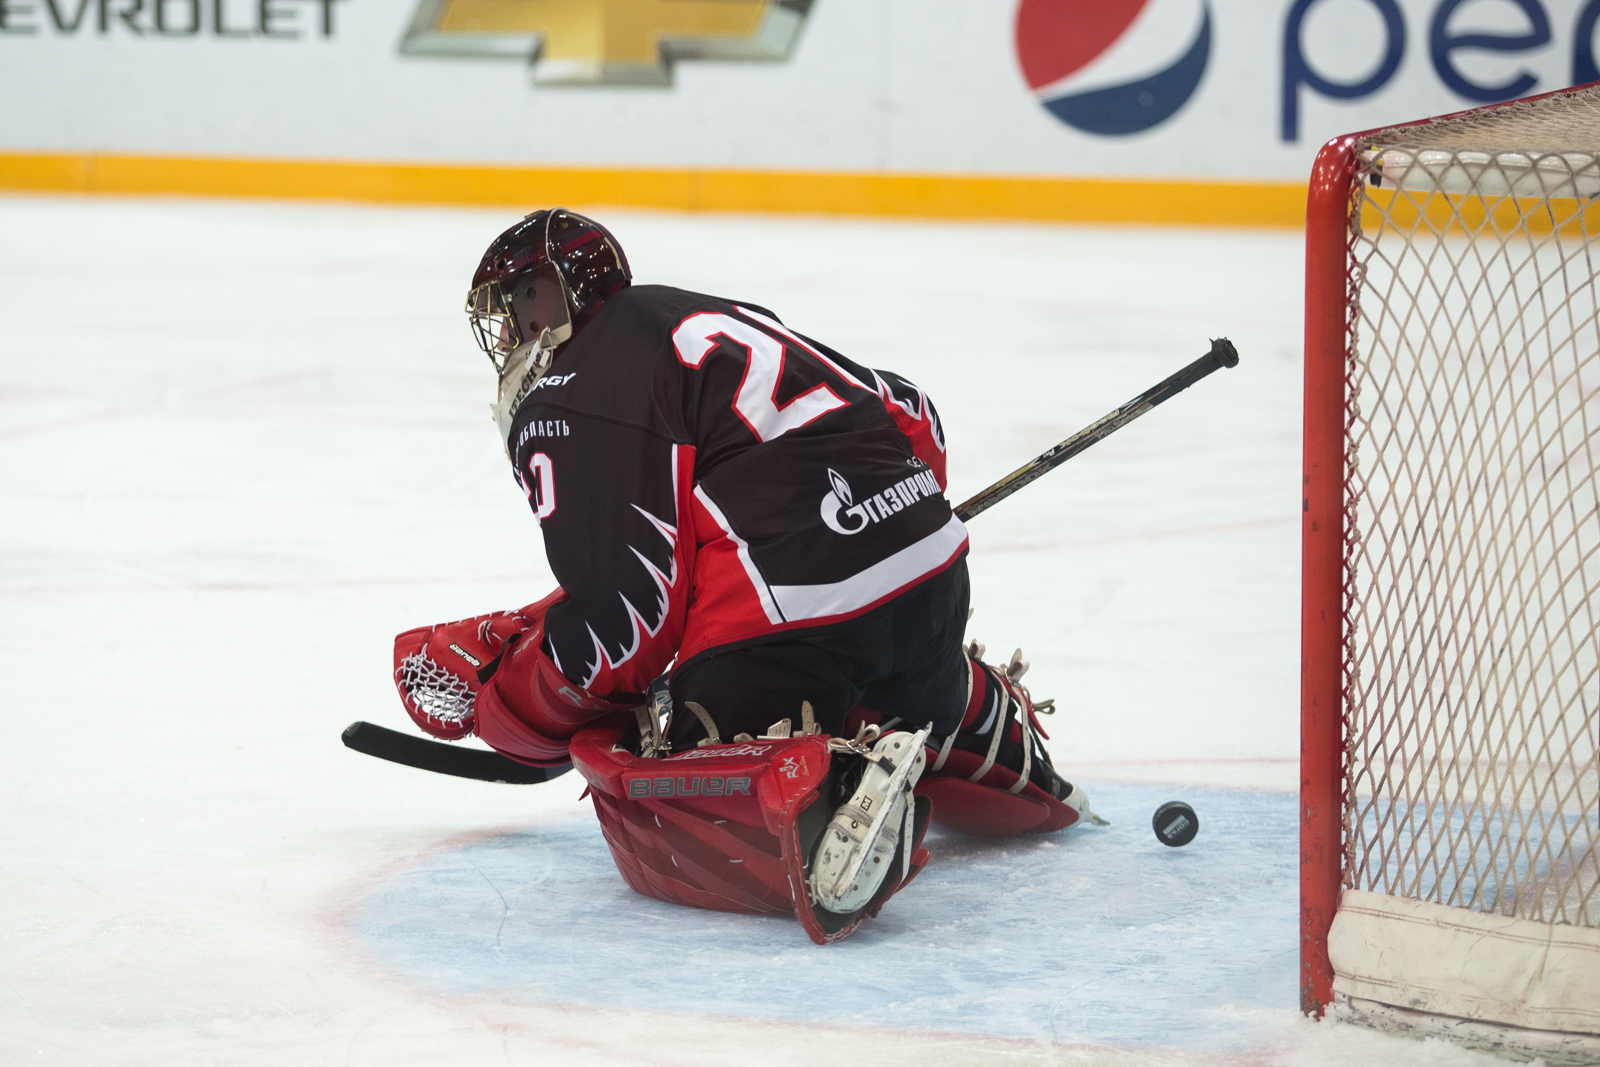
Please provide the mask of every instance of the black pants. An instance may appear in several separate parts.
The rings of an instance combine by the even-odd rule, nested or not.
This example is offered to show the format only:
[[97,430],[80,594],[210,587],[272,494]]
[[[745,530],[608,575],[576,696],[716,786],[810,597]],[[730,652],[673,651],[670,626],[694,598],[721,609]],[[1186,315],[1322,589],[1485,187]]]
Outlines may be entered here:
[[669,688],[675,707],[671,740],[677,749],[691,747],[707,735],[695,716],[682,706],[692,700],[707,709],[726,743],[740,732],[759,736],[777,721],[788,717],[799,730],[802,701],[810,701],[822,732],[841,735],[848,712],[861,705],[914,730],[932,722],[934,733],[943,736],[958,727],[965,708],[968,674],[962,648],[970,591],[965,557],[943,572],[855,620],[824,630],[781,635],[754,644],[707,654],[673,671]]

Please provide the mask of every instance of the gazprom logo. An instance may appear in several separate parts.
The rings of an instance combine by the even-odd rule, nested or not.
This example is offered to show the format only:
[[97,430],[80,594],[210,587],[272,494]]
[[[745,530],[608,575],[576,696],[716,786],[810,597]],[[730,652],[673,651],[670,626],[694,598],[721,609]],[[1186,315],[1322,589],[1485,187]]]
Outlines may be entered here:
[[1029,87],[1052,116],[1085,133],[1120,137],[1148,130],[1172,117],[1191,98],[1205,73],[1211,49],[1212,27],[1210,0],[1021,0],[1017,9],[1015,38],[1018,60]]
[[[861,532],[871,524],[883,521],[923,500],[940,496],[942,492],[934,474],[923,466],[918,472],[857,503],[854,502],[852,489],[843,476],[831,468],[826,471],[831,488],[821,501],[820,514],[825,525],[838,534],[851,535]],[[840,517],[841,512],[855,522],[846,527]]]

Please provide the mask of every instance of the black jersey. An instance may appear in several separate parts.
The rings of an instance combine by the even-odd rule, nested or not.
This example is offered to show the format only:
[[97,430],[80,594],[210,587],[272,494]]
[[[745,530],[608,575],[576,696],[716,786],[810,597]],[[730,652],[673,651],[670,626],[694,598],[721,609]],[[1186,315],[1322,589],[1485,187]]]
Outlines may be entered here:
[[540,524],[551,568],[568,597],[546,615],[546,650],[562,673],[597,696],[640,692],[671,663],[787,630],[840,625],[948,567],[967,550],[966,532],[944,498],[944,444],[936,413],[923,392],[897,375],[867,369],[788,329],[767,310],[662,286],[632,286],[616,294],[562,351],[514,414],[507,446],[517,475]]

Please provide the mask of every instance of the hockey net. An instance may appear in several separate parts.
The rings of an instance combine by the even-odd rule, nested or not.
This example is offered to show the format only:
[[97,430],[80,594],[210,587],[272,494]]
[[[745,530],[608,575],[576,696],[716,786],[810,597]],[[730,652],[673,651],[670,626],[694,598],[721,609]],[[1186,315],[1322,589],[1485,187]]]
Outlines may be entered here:
[[[1522,1047],[1553,1062],[1600,1062],[1600,985],[1600,464],[1600,205],[1600,92],[1581,90],[1346,139],[1343,248],[1308,247],[1308,267],[1337,255],[1344,288],[1337,517],[1338,604],[1337,688],[1337,825],[1338,907],[1329,948],[1344,1015],[1378,1026],[1453,1037],[1504,1052]],[[1308,405],[1312,400],[1312,310],[1308,305]],[[1567,978],[1592,985],[1573,1000]],[[1553,986],[1540,985],[1541,974],[1563,970]],[[1308,483],[1313,447],[1308,406]]]

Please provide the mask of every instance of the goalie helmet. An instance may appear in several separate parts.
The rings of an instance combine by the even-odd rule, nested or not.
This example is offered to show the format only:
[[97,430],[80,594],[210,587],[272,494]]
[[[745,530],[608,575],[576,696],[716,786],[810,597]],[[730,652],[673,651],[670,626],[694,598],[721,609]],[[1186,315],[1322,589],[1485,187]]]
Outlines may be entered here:
[[592,318],[605,300],[631,283],[631,272],[620,244],[602,225],[581,215],[558,208],[534,212],[499,236],[485,253],[473,277],[466,307],[477,343],[489,357],[499,377],[497,398],[491,409],[503,441],[508,439],[516,407],[551,366],[556,349]]
[[[477,341],[503,377],[518,348],[539,342],[546,331],[551,349],[565,342],[597,312],[603,301],[631,283],[631,272],[621,246],[607,229],[593,220],[561,208],[533,212],[500,235],[486,251],[475,272],[466,305]],[[559,294],[540,293],[540,281],[556,283]]]

